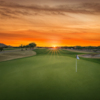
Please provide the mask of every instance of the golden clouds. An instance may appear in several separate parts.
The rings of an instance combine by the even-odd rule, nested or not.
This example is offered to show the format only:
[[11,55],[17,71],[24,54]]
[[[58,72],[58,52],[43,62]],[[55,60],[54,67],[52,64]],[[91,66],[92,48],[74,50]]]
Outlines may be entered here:
[[38,4],[26,5],[21,4],[12,2],[8,2],[0,1],[0,15],[3,19],[3,17],[10,18],[19,18],[23,15],[24,16],[34,15],[34,16],[38,15],[38,16],[46,14],[45,15],[51,14],[49,15],[67,15],[67,13],[80,14],[100,14],[100,3],[77,3],[72,5],[70,4],[52,5],[54,6],[48,5],[50,4],[45,5],[41,4],[43,5]]
[[[5,0],[5,3],[4,1],[0,2],[0,40],[4,41],[6,43],[12,43],[13,40],[13,44],[18,45],[21,43],[25,43],[33,41],[37,43],[42,46],[43,45],[45,46],[54,44],[55,45],[99,45],[100,41],[100,28],[99,30],[100,23],[99,19],[100,17],[100,3],[96,3],[90,2],[87,3],[83,2],[78,2],[79,0],[75,0],[77,1],[77,3],[65,3],[58,4],[56,0],[54,0],[55,3],[53,4],[53,0],[52,1],[52,3],[46,3],[46,5],[42,2],[41,4],[33,3],[31,5],[24,1],[26,3],[22,3],[23,0],[19,0],[17,4],[14,0],[7,1]],[[63,0],[62,2],[64,2],[67,0]],[[32,3],[34,0],[33,1],[30,0]],[[58,1],[61,2],[62,1],[61,0]]]

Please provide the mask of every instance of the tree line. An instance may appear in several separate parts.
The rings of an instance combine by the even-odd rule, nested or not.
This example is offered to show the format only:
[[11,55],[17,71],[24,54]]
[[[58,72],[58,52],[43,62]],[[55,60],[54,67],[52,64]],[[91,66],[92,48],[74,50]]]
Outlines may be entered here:
[[27,51],[28,48],[33,49],[34,49],[35,46],[36,48],[36,43],[30,43],[27,45],[22,45],[21,43],[21,46],[19,46],[21,49],[22,52],[24,47]]
[[[30,43],[27,45],[22,45],[22,44],[18,47],[12,47],[15,48],[21,48],[21,51],[23,51],[24,47],[26,51],[28,48],[29,48],[33,50],[34,48],[35,46],[36,48],[36,43]],[[6,48],[10,48],[6,46],[3,47],[0,47],[0,51],[3,51],[5,47]]]
[[100,51],[100,46],[68,46],[70,47],[65,46],[60,48],[65,49],[70,49],[83,50],[91,50],[95,52]]

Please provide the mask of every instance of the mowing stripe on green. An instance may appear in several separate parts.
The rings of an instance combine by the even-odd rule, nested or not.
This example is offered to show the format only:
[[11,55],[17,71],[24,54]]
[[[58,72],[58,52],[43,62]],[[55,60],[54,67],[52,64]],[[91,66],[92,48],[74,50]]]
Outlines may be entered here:
[[9,61],[1,62],[0,63],[0,100],[99,100],[100,98],[100,94],[99,96],[100,90],[100,64],[91,61],[87,61],[83,59],[78,60],[78,71],[76,74],[75,66],[76,62],[76,58],[75,57],[76,53],[69,53],[66,51],[60,50],[59,49],[59,53],[55,53],[58,52],[58,51],[51,51],[51,53],[49,53],[49,50],[36,50],[37,54],[36,56],[18,59]]

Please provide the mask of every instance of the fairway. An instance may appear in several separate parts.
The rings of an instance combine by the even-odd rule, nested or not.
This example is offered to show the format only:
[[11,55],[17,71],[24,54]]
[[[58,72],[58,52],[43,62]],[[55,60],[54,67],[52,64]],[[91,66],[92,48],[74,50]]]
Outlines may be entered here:
[[76,55],[82,53],[73,52],[65,50],[54,50],[42,49],[38,49],[34,51],[37,52],[37,55],[29,57],[12,60],[8,61],[0,62],[0,100],[100,100],[100,59],[92,59],[80,58],[78,61],[78,65],[77,74],[76,71],[75,67],[76,63]]

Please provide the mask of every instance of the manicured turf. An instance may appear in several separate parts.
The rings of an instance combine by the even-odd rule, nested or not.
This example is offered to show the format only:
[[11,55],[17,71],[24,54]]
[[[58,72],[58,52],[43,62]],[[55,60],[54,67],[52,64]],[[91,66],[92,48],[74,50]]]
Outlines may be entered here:
[[39,49],[34,51],[38,52],[37,53],[37,55],[35,56],[19,59],[9,61],[1,62],[0,63],[0,100],[100,100],[100,59],[92,60],[94,59],[88,59],[82,58],[79,60],[78,61],[78,71],[76,74],[75,69],[76,59],[75,57],[77,53],[72,52],[63,50],[51,50]]

